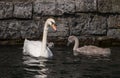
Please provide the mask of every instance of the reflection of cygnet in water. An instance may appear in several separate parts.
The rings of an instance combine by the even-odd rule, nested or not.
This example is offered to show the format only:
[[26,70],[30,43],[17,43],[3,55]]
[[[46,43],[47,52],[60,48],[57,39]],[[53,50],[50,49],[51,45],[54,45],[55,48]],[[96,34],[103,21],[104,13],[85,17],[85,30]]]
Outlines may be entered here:
[[69,36],[68,41],[70,43],[74,42],[75,43],[73,48],[74,54],[75,55],[77,55],[81,54],[91,56],[107,56],[111,54],[111,52],[109,48],[102,48],[95,46],[91,45],[80,47],[79,46],[79,41],[77,37],[75,36]]

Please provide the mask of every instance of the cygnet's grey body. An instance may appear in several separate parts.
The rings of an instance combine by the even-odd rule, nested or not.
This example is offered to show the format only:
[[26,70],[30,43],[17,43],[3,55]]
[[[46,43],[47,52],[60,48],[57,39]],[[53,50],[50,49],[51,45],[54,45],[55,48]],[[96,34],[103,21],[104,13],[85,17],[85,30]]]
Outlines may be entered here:
[[69,36],[68,41],[69,43],[74,42],[75,42],[73,49],[75,55],[81,54],[85,55],[96,56],[102,56],[100,55],[105,56],[111,55],[110,54],[111,52],[109,48],[102,48],[95,46],[91,45],[80,47],[79,46],[79,41],[77,37],[75,36]]

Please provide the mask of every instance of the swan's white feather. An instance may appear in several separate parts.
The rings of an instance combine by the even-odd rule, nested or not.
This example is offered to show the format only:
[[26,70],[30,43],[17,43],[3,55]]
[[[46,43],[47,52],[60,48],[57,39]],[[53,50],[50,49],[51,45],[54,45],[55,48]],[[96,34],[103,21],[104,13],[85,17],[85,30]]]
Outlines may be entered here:
[[23,48],[23,52],[24,54],[28,54],[35,57],[43,57],[48,58],[53,56],[52,52],[51,51],[48,47],[46,48],[45,52],[41,52],[42,44],[42,42],[40,41],[34,41],[25,39]]

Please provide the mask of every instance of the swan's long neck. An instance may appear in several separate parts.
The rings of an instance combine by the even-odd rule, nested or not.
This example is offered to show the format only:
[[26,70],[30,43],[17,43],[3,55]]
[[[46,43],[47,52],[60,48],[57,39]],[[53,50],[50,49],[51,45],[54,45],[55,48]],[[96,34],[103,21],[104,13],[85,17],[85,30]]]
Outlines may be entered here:
[[46,46],[47,38],[48,26],[46,22],[45,24],[43,33],[42,44],[42,52],[45,52]]
[[73,49],[74,50],[76,50],[79,46],[79,42],[78,38],[74,37],[75,43]]

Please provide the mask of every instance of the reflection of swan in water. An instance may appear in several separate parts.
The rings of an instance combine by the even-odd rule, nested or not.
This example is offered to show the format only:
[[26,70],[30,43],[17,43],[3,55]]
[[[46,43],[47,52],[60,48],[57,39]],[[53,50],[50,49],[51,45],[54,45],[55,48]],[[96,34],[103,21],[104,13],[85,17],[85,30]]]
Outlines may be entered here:
[[56,32],[56,28],[54,19],[50,18],[48,19],[47,20],[45,23],[43,34],[43,38],[41,43],[41,41],[33,41],[25,39],[23,49],[24,54],[28,54],[35,57],[41,57],[39,56],[47,58],[54,56],[53,55],[51,51],[47,46],[46,48],[47,42],[47,38],[48,26],[52,27]]
[[73,49],[75,55],[81,54],[86,55],[97,56],[102,55],[103,56],[107,56],[111,54],[109,53],[111,53],[109,48],[102,48],[95,46],[91,45],[87,46],[84,46],[79,48],[79,41],[77,37],[75,36],[69,36],[68,41],[70,43],[74,41],[75,43]]
[[[34,78],[45,78],[49,77],[47,76],[49,69],[46,65],[46,63],[44,62],[48,61],[48,59],[42,58],[38,59],[28,56],[23,56],[23,61],[24,69],[25,73],[26,71],[25,76],[28,78],[28,77],[31,78],[31,75],[32,77],[33,78],[34,75]],[[32,72],[32,75],[31,74]]]

